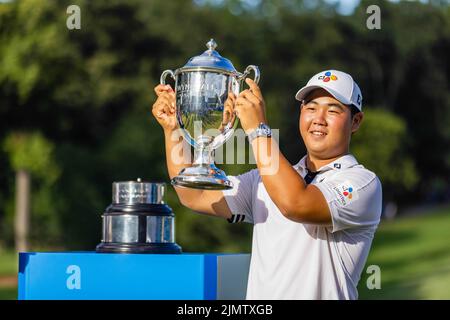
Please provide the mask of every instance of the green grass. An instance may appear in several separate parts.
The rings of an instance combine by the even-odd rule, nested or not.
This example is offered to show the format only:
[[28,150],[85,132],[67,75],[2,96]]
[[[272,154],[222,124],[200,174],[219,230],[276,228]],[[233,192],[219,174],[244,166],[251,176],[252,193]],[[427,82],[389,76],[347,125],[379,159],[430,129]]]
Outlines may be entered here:
[[10,286],[6,287],[0,287],[0,300],[16,300],[17,298],[17,287],[15,286],[11,287]]
[[373,265],[379,265],[381,272],[381,289],[369,290],[366,285],[369,275],[364,270],[359,285],[360,299],[450,299],[450,207],[435,210],[427,214],[413,217],[401,218],[390,222],[386,221],[381,224],[376,234],[366,266]]
[[12,300],[17,298],[17,285],[6,284],[2,283],[2,278],[8,277],[9,278],[17,276],[18,264],[18,256],[16,252],[12,251],[4,251],[0,250],[0,300]]
[[5,276],[17,275],[18,261],[18,254],[14,251],[4,251],[0,250],[0,277]]

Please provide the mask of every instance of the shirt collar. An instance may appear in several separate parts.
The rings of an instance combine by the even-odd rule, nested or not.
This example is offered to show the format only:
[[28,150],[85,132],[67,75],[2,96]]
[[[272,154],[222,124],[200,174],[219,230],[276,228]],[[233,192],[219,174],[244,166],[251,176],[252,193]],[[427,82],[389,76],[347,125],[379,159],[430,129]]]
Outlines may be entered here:
[[[356,159],[353,155],[349,154],[347,154],[322,167],[317,170],[319,172],[323,172],[329,170],[341,170],[347,168],[352,167],[358,164],[358,163]],[[293,167],[297,170],[301,172],[299,173],[306,174],[307,170],[306,165],[306,161],[307,155],[306,155]]]

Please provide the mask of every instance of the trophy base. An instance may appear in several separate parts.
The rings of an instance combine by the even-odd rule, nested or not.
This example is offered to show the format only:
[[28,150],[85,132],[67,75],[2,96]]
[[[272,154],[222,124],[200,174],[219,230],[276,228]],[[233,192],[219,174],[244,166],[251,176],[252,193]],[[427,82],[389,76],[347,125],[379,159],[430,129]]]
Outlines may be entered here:
[[197,189],[212,190],[224,190],[233,188],[233,184],[227,177],[223,171],[219,169],[213,164],[207,165],[199,165],[185,168],[181,171],[179,175],[175,177],[171,180],[171,184],[178,187],[191,188]]
[[159,254],[178,254],[182,253],[181,247],[175,243],[154,243],[136,244],[114,243],[109,243],[103,242],[96,246],[96,252],[103,253],[136,253]]

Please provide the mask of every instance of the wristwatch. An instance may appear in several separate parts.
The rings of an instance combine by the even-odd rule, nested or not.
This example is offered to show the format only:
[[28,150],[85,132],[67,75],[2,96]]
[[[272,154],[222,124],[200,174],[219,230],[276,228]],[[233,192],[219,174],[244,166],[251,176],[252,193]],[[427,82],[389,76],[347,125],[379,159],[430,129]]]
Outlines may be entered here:
[[269,126],[264,123],[261,122],[256,129],[252,131],[247,135],[249,143],[252,143],[253,140],[258,137],[263,136],[267,137],[271,137],[272,134],[271,129]]

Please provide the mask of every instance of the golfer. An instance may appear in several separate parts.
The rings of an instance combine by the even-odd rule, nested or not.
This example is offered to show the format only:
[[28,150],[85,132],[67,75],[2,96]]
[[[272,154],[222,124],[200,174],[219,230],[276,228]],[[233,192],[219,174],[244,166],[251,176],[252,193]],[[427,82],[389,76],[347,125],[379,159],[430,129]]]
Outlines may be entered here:
[[[357,285],[364,267],[381,214],[382,202],[382,189],[380,181],[374,173],[364,168],[349,152],[350,138],[359,128],[363,119],[361,90],[349,74],[335,70],[326,70],[315,75],[295,95],[300,107],[299,131],[308,153],[293,167],[283,155],[274,140],[265,113],[265,103],[259,87],[250,79],[245,80],[250,87],[237,96],[230,94],[225,106],[233,109],[248,137],[257,163],[257,168],[238,176],[229,176],[235,188],[224,191],[211,191],[181,188],[176,188],[177,195],[183,205],[197,212],[222,217],[233,223],[244,221],[253,224],[253,235],[251,259],[247,289],[247,299],[358,299]],[[168,172],[172,179],[186,164],[176,164],[171,158],[172,152],[179,141],[173,141],[172,134],[177,128],[175,113],[175,96],[170,86],[159,85],[154,89],[158,97],[153,106],[153,114],[164,130]]]

